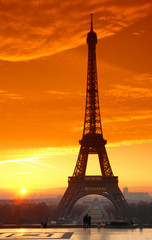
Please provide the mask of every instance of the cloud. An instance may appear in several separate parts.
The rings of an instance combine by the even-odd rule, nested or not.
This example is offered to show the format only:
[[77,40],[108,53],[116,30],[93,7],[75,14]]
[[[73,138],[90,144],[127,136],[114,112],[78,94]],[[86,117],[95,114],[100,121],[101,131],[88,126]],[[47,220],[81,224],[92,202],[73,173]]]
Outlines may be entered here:
[[[37,165],[36,158],[37,160],[43,157],[31,157],[29,158],[18,159],[6,160],[0,161],[0,165],[1,164],[5,165],[3,164],[13,163],[23,165],[28,167],[33,168],[37,170],[44,171],[44,172],[48,172],[48,170],[46,169],[37,168],[35,165],[36,163]],[[43,158],[45,158],[44,156]]]
[[8,99],[13,100],[20,100],[25,98],[19,94],[15,93],[12,93],[4,90],[0,90],[0,102],[4,102]]
[[148,119],[152,119],[152,112],[148,111],[140,111],[142,112],[138,111],[140,112],[125,112],[125,115],[122,115],[120,111],[118,115],[119,116],[114,116],[105,120],[104,123],[113,123],[128,122],[135,120],[141,120]]
[[77,91],[68,92],[62,91],[51,90],[47,90],[46,92],[51,95],[72,95],[73,97],[84,96],[87,94],[85,92]]
[[145,33],[144,32],[142,29],[142,31],[132,33],[137,36],[140,36]]
[[101,104],[101,114],[104,134],[110,142],[116,142],[134,141],[138,140],[140,141],[145,140],[149,141],[152,137],[151,135],[152,125],[152,95],[151,91],[152,81],[152,73],[144,73],[142,74],[137,74],[118,79],[118,81],[114,76],[115,81],[111,81],[106,88],[102,89],[101,98],[101,102],[104,106],[103,108]]
[[123,101],[123,99],[128,97],[133,98],[137,98],[135,99],[139,98],[148,97],[146,98],[151,97],[152,97],[152,93],[150,89],[145,87],[134,87],[127,85],[129,86],[125,85],[115,85],[115,89],[108,90],[108,94],[121,98]]
[[112,143],[108,143],[108,147],[114,147],[125,146],[129,146],[137,144],[145,144],[152,143],[152,139],[147,139],[149,140],[145,139],[141,139],[143,140],[134,140],[124,141]]
[[[31,155],[31,156],[27,158],[17,159],[11,159],[1,160],[0,163],[1,165],[13,163],[18,164],[29,167],[29,168],[33,168],[37,170],[43,171],[44,172],[48,172],[48,169],[54,169],[58,171],[64,172],[65,170],[61,168],[59,168],[53,165],[45,163],[44,161],[49,159],[52,154],[51,152],[53,151],[55,156],[56,154],[57,156],[56,151],[57,148],[52,148],[50,149],[45,149],[46,154],[42,153],[44,152],[43,149],[36,149],[35,148],[36,153],[39,152],[41,153],[36,155],[38,156],[35,156]],[[15,173],[18,174],[31,174],[28,172],[24,172],[22,173]],[[38,168],[37,165],[45,167],[42,169],[43,168]],[[64,152],[66,148],[64,149],[63,147],[62,151]],[[32,149],[32,153],[34,150],[34,149]],[[40,160],[43,159],[43,162]],[[60,154],[62,154],[61,152]],[[7,159],[7,156],[6,157]]]
[[19,173],[15,173],[18,175],[28,175],[32,173],[27,172],[21,172]]
[[10,159],[12,160],[8,159],[6,160],[2,160],[1,159],[0,164],[11,163],[18,163],[23,162],[36,163],[34,161],[41,158],[46,158],[43,156],[44,157],[38,156],[34,157],[36,156],[32,156],[32,157],[20,159]]
[[57,170],[63,172],[65,172],[65,169],[58,168],[52,165],[40,162],[33,162],[36,164],[44,166],[47,168],[49,168]]
[[147,16],[151,11],[152,1],[125,1],[113,0],[115,1],[107,0],[93,0],[95,1],[90,0],[84,3],[82,0],[73,1],[67,0],[66,1],[36,0],[27,1],[13,0],[4,1],[0,0],[0,19],[1,23],[0,28],[0,60],[17,61],[24,61],[47,56],[54,54],[58,52],[78,46],[85,43],[86,34],[90,27],[90,21],[89,16],[90,12],[94,12],[94,25],[99,38],[107,37],[115,34],[123,28]]
[[68,95],[72,93],[68,92],[64,92],[52,90],[48,90],[47,93],[51,94],[55,95],[53,94],[60,95]]
[[152,98],[151,86],[152,82],[152,74],[148,73],[142,73],[144,74],[139,74],[135,75],[130,78],[126,79],[124,79],[123,84],[110,84],[112,85],[110,89],[106,90],[102,90],[105,95],[109,95],[117,98],[121,98],[122,102],[126,98],[138,99],[143,98]]

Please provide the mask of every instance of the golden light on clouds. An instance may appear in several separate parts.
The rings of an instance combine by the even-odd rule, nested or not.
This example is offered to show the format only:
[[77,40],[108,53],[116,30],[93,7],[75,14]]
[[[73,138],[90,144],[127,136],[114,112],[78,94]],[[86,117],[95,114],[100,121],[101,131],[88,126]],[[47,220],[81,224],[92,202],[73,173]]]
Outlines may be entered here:
[[[97,51],[97,69],[99,85],[100,104],[104,138],[108,141],[107,149],[114,174],[119,176],[121,186],[151,186],[152,180],[150,170],[152,168],[151,159],[152,129],[152,75],[151,63],[152,49],[152,4],[150,0],[130,1],[90,0],[86,2],[81,1],[60,1],[42,0],[36,1],[0,0],[0,70],[1,76],[0,99],[0,153],[1,179],[3,183],[3,192],[14,191],[25,186],[30,186],[28,190],[41,192],[45,189],[61,189],[47,191],[60,192],[67,186],[67,177],[73,173],[79,150],[78,140],[81,139],[82,134],[85,106],[85,99],[87,68],[87,50],[86,37],[90,27],[90,12],[94,12],[94,29],[97,33],[98,38]],[[92,167],[96,173],[93,164],[93,160],[89,160]]]
[[118,0],[113,1],[97,0],[96,1],[88,0],[84,5],[84,1],[72,1],[68,0],[55,2],[50,0],[36,1],[35,0],[27,1],[14,0],[14,1],[9,0],[0,2],[0,9],[1,15],[0,19],[1,23],[0,30],[1,34],[0,49],[0,59],[11,61],[21,61],[39,58],[40,57],[44,57],[79,46],[85,42],[86,34],[86,30],[89,26],[89,17],[90,11],[94,13],[96,24],[96,30],[98,34],[98,38],[108,37],[114,35],[125,27],[127,27],[145,17],[150,13],[152,5],[151,1],[125,1],[121,2]]

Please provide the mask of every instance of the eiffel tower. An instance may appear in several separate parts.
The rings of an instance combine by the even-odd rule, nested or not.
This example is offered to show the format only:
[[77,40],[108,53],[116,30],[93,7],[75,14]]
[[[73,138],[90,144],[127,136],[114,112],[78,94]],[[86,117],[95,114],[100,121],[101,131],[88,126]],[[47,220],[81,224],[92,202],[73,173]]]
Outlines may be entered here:
[[[118,186],[118,177],[113,175],[113,174],[107,154],[105,146],[107,142],[103,137],[101,122],[99,103],[98,88],[97,74],[96,61],[96,53],[97,35],[93,30],[92,13],[91,16],[91,27],[90,31],[87,36],[88,52],[88,59],[87,82],[86,103],[83,136],[79,142],[81,146],[74,172],[72,177],[68,177],[68,186],[57,208],[57,216],[67,217],[71,212],[72,208],[77,201],[82,197],[91,194],[96,194],[101,195],[109,199],[113,203],[117,210],[120,216],[127,212],[128,205],[123,195]],[[97,154],[99,159],[101,174],[100,176],[85,176],[86,171],[88,156],[90,154]]]

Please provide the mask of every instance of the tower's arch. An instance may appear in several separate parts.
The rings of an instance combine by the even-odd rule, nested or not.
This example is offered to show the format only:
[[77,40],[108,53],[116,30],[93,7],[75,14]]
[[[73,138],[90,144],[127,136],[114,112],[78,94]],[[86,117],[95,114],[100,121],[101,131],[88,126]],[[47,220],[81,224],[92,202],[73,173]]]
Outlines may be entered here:
[[126,210],[128,209],[128,205],[125,199],[118,186],[118,178],[114,176],[110,177],[94,176],[87,176],[83,178],[69,177],[68,182],[69,185],[57,208],[57,215],[60,217],[67,217],[70,213],[75,203],[81,198],[88,195],[93,194],[104,196],[112,202],[116,209],[119,213],[119,215],[123,215],[123,211],[126,215]]
[[116,209],[116,210],[119,214],[119,210],[118,207],[115,203],[110,197],[103,193],[101,194],[96,194],[96,191],[90,191],[89,193],[85,193],[81,194],[74,199],[70,204],[67,209],[67,212],[65,216],[66,217],[70,216],[73,208],[76,203],[81,199],[84,197],[91,195],[96,195],[104,197],[110,201],[115,209]]

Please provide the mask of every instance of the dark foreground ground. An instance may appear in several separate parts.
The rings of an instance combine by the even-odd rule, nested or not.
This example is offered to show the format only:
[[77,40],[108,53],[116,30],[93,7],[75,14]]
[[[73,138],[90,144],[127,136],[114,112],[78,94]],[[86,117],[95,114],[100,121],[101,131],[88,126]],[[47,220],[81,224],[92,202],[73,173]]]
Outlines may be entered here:
[[0,231],[0,240],[8,239],[13,240],[37,239],[37,240],[42,239],[53,239],[60,240],[58,239],[83,240],[135,240],[151,240],[152,238],[152,229],[148,228],[144,229],[113,229],[99,228],[101,229],[95,228],[88,229],[78,228],[45,228],[47,229],[41,228],[1,228]]

